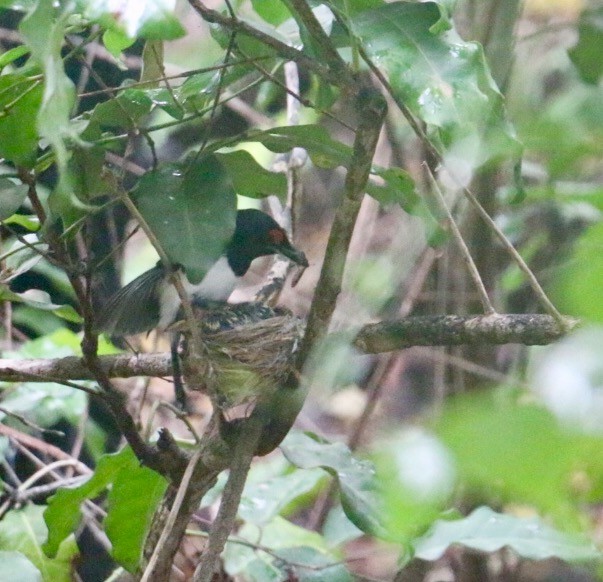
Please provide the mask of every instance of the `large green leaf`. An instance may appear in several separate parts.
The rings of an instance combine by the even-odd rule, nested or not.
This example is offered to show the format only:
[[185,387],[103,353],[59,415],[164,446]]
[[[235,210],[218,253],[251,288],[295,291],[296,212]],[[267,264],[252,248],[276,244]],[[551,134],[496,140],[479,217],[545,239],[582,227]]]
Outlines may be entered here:
[[600,57],[603,51],[603,7],[599,7],[593,8],[589,8],[582,13],[578,24],[578,30],[579,36],[577,44],[567,52],[576,67],[582,79],[586,82],[592,84],[597,84],[603,75],[603,63]]
[[73,323],[82,323],[83,319],[75,310],[71,305],[60,305],[52,303],[50,296],[47,292],[36,289],[30,289],[20,294],[12,292],[6,287],[0,286],[0,299],[18,303],[22,303],[39,310],[50,311],[59,317]]
[[394,2],[352,16],[351,21],[353,31],[374,63],[385,71],[396,97],[432,129],[432,136],[445,150],[445,154],[458,164],[462,162],[474,168],[504,156],[518,156],[521,149],[505,116],[502,97],[490,75],[481,47],[476,43],[463,41],[454,31],[442,32],[439,24],[441,16],[440,8],[433,2],[414,3]]
[[39,569],[34,566],[32,562],[25,557],[22,553],[15,551],[8,551],[2,550],[0,553],[0,579],[7,580],[19,580],[19,582],[42,582],[42,575]]
[[[549,515],[565,528],[577,527],[580,518],[579,503],[585,501],[595,491],[600,491],[603,478],[603,465],[597,452],[603,443],[600,437],[575,433],[560,425],[553,415],[541,406],[521,401],[517,395],[506,391],[498,394],[459,397],[450,402],[437,426],[437,433],[453,454],[460,480],[466,491],[471,492],[480,499],[492,499],[532,504]],[[589,484],[586,488],[574,488],[569,485],[578,476]]]
[[[64,419],[76,424],[86,409],[87,396],[84,392],[70,387],[50,382],[24,383],[5,383],[1,384],[2,392],[2,406],[8,410],[21,414],[38,425],[44,427],[49,427]],[[22,359],[35,358],[55,358],[67,356],[80,355],[79,346],[81,339],[72,331],[62,328],[55,332],[23,344],[17,352],[5,354],[5,357]]]
[[236,211],[236,196],[231,180],[222,163],[212,154],[180,164],[165,164],[146,174],[140,181],[134,195],[137,206],[172,262],[183,266],[190,281],[196,283],[201,281],[209,269],[222,254],[234,231]]
[[269,171],[259,165],[253,156],[243,149],[231,152],[216,154],[217,159],[223,164],[230,176],[237,194],[253,198],[262,198],[271,195],[276,195],[282,198],[286,195],[287,180],[283,174]]
[[[225,571],[232,576],[244,575],[246,579],[254,582],[281,581],[293,576],[295,580],[316,582],[324,580],[336,582],[348,582],[351,577],[341,562],[340,557],[332,552],[327,546],[323,537],[317,533],[293,524],[283,518],[277,517],[259,529],[256,525],[246,524],[239,530],[237,537],[248,542],[248,545],[237,544],[236,541],[227,544],[224,554]],[[252,549],[261,534],[261,545],[270,549],[270,554]]]
[[[272,152],[283,153],[298,147],[306,149],[313,163],[320,168],[332,169],[341,166],[348,167],[352,158],[352,149],[344,144],[333,139],[324,127],[315,125],[277,127],[262,131],[251,131],[246,133],[241,141],[259,142]],[[430,232],[435,228],[433,219],[422,198],[416,194],[413,180],[407,172],[399,168],[385,168],[373,166],[371,179],[367,184],[367,192],[382,204],[398,204],[407,212],[424,218]],[[211,148],[218,149],[227,145],[223,142],[216,142]]]
[[[20,552],[38,569],[44,582],[70,582],[73,565],[72,562],[78,553],[77,545],[73,537],[63,540],[52,558],[46,556],[42,550],[42,545],[47,535],[47,529],[43,518],[44,506],[29,505],[22,509],[10,511],[0,522],[0,549]],[[21,577],[14,577],[13,580],[21,580]]]
[[107,533],[113,545],[113,557],[131,571],[138,563],[144,539],[148,531],[153,513],[167,485],[166,479],[146,467],[141,467],[139,461],[128,446],[118,453],[101,457],[94,473],[91,478],[79,487],[59,490],[50,500],[44,515],[49,532],[48,540],[44,546],[44,551],[51,556],[55,554],[62,540],[77,528],[81,517],[81,504],[87,499],[94,499],[112,483],[113,487],[109,495],[109,510],[106,520]]
[[169,483],[161,475],[150,469],[141,465],[128,447],[127,449],[129,462],[115,476],[108,498],[108,511],[105,523],[106,532],[113,546],[112,557],[129,571],[134,572],[139,564],[142,553],[143,545],[157,507]]
[[85,18],[99,22],[108,29],[115,27],[122,30],[131,38],[139,37],[160,40],[173,40],[184,35],[185,31],[180,22],[173,13],[175,6],[175,0],[138,0],[134,2],[122,2],[117,9],[115,3],[111,0],[78,0],[77,4]]
[[73,178],[68,168],[69,152],[69,143],[80,140],[76,124],[71,124],[70,117],[75,101],[75,86],[66,74],[61,52],[70,16],[70,12],[51,0],[39,0],[36,8],[21,21],[19,28],[24,40],[31,50],[32,58],[40,65],[44,74],[44,90],[42,102],[37,117],[37,127],[39,134],[51,145],[59,172],[58,182],[49,202],[52,212],[61,217],[67,226],[80,216],[85,207],[80,202],[74,192]]
[[416,558],[432,561],[439,559],[451,545],[460,545],[483,552],[493,552],[506,547],[511,549],[522,558],[540,560],[554,557],[568,562],[601,560],[603,555],[590,540],[577,536],[573,536],[557,531],[536,518],[520,518],[495,512],[488,507],[478,507],[468,517],[459,520],[437,521],[426,535],[413,542]]
[[394,436],[380,448],[376,458],[377,473],[383,494],[384,513],[390,537],[402,543],[406,543],[420,533],[435,520],[447,506],[455,485],[455,470],[451,456],[442,444],[433,436],[419,429],[408,429],[400,434]]
[[1,278],[2,283],[8,282],[31,269],[42,259],[42,253],[47,250],[47,244],[40,241],[38,235],[34,233],[29,233],[12,244],[7,252],[2,271]]
[[298,467],[307,469],[322,468],[336,478],[341,494],[342,505],[349,519],[358,527],[364,531],[376,535],[383,535],[382,517],[376,494],[375,470],[371,463],[355,459],[348,448],[342,443],[331,443],[314,438],[308,434],[297,431],[291,431],[281,445],[281,449],[289,461]]
[[0,178],[0,221],[3,221],[13,215],[19,208],[27,196],[28,190],[27,185],[21,184],[16,184],[8,179]]
[[292,504],[298,499],[303,497],[316,490],[320,482],[326,478],[324,472],[320,470],[296,470],[287,474],[273,477],[258,483],[246,484],[238,511],[239,516],[246,521],[261,526],[269,522],[284,509]]
[[121,92],[117,98],[98,104],[94,109],[91,120],[92,124],[108,128],[123,128],[131,130],[135,130],[139,126],[139,122],[150,113],[153,106],[153,101],[146,91],[141,89],[131,88]]
[[35,124],[30,122],[24,123],[24,119],[31,120],[36,119],[42,101],[43,85],[39,80],[31,79],[19,74],[9,74],[0,76],[0,155],[16,164],[32,167],[35,163],[38,140],[38,135]]

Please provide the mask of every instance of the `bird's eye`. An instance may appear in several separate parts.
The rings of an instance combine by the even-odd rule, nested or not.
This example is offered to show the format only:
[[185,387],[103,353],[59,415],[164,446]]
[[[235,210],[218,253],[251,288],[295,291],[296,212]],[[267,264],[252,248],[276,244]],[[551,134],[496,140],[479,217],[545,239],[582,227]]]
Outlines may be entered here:
[[275,228],[268,231],[268,237],[271,243],[276,245],[280,245],[284,243],[287,239],[285,232],[281,229],[277,229]]

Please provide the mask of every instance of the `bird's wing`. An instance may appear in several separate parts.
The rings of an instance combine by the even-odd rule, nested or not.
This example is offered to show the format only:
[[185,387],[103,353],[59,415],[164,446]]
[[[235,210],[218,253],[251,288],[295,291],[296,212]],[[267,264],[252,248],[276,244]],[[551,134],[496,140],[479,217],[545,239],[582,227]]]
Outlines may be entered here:
[[150,330],[158,326],[160,315],[159,289],[165,275],[164,269],[160,266],[156,266],[141,275],[111,296],[97,318],[94,329],[99,332],[105,332],[111,335],[121,336],[132,335]]

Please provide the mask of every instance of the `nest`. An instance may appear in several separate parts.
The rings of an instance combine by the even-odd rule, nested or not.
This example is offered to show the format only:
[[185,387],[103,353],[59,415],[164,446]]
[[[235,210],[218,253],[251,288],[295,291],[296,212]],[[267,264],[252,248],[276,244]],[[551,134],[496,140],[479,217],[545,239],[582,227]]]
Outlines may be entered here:
[[255,402],[260,396],[268,397],[280,387],[294,370],[294,358],[304,327],[303,321],[284,310],[273,309],[263,305],[245,303],[236,305],[229,305],[199,313],[199,322],[204,352],[203,357],[193,364],[189,356],[189,336],[184,332],[180,348],[183,365],[183,376],[189,389],[206,391],[210,396],[215,406],[225,409]]

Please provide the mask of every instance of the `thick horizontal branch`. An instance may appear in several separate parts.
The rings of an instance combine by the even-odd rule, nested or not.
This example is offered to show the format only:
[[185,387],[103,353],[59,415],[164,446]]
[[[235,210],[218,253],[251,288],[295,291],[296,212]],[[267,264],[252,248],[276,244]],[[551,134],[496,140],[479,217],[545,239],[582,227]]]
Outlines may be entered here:
[[[0,359],[0,381],[37,381],[44,382],[53,381],[60,382],[70,380],[94,380],[94,377],[81,358],[72,356],[56,359]],[[162,353],[155,353],[151,354],[100,356],[99,360],[103,369],[109,378],[127,378],[139,376],[148,376],[159,377],[172,375],[170,354]]]
[[[551,316],[536,314],[506,315],[497,314],[486,316],[429,316],[409,317],[394,321],[366,325],[359,331],[354,346],[366,353],[381,353],[416,346],[442,346],[480,344],[501,344],[514,343],[528,345],[547,345],[563,337],[566,333]],[[0,359],[0,381],[41,381],[94,380],[92,375],[79,357],[66,357],[58,359]],[[169,354],[155,353],[153,354],[103,356],[99,358],[102,367],[109,378],[126,378],[138,376],[168,376],[172,374]],[[567,330],[577,326],[577,320],[566,319]]]
[[552,316],[537,314],[494,314],[479,316],[461,316],[451,315],[410,317],[394,321],[366,325],[359,332],[355,341],[355,347],[366,353],[382,353],[417,346],[448,346],[486,344],[498,345],[512,343],[528,345],[547,345],[557,340],[579,324],[577,320],[566,318],[564,322],[568,329],[564,329]]

